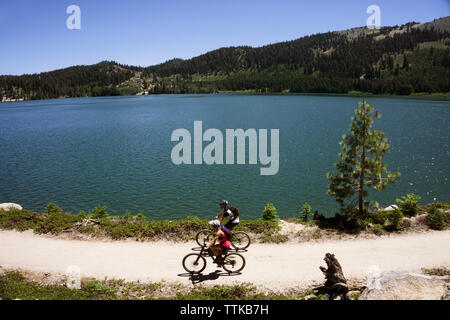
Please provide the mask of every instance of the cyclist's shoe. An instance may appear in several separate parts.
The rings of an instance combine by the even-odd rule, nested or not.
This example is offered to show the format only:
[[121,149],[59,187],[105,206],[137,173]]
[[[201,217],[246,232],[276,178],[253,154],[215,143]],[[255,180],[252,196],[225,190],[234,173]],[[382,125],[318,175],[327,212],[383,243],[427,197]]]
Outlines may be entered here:
[[217,257],[216,260],[218,262],[216,262],[219,267],[222,267],[224,262],[224,258],[220,256],[221,257]]

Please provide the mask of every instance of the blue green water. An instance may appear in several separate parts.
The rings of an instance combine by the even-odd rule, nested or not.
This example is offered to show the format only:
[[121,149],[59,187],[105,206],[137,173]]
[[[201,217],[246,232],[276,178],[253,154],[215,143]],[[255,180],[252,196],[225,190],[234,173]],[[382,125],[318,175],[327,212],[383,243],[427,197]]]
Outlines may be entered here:
[[[343,133],[347,132],[352,114],[360,98],[346,97],[284,95],[224,95],[161,95],[155,96],[86,98],[17,102],[0,104],[0,202],[15,202],[31,210],[43,211],[47,203],[54,202],[69,212],[86,211],[99,204],[107,205],[111,213],[122,213],[127,210],[135,214],[141,212],[150,217],[169,218],[191,215],[208,217],[218,212],[218,200],[226,199],[239,208],[243,217],[258,217],[268,201],[274,202],[281,217],[295,216],[304,202],[309,202],[315,209],[330,215],[338,209],[334,199],[327,194],[326,172],[331,170],[338,159],[339,144]],[[397,183],[376,194],[372,192],[369,197],[386,206],[395,202],[396,197],[412,192],[422,196],[422,203],[434,201],[450,201],[448,181],[450,174],[450,101],[444,101],[403,98],[368,98],[383,117],[374,124],[384,131],[391,145],[391,151],[385,158],[390,170],[403,173]],[[216,128],[225,133],[225,129],[276,128],[280,130],[280,166],[278,175],[260,176],[260,165],[173,165],[170,156],[172,148],[176,143],[170,140],[171,132],[178,128],[186,128],[193,134],[193,120],[203,120],[203,129]]]

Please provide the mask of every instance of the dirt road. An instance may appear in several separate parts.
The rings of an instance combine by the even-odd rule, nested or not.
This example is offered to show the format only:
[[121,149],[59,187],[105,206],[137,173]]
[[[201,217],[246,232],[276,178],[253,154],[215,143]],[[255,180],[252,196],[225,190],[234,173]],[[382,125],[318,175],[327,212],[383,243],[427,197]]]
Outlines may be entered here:
[[[208,259],[208,265],[203,274],[204,284],[231,284],[235,282],[250,282],[262,288],[277,290],[296,287],[303,287],[323,280],[323,276],[318,267],[324,265],[323,258],[326,252],[334,253],[339,260],[347,278],[366,279],[368,266],[378,265],[382,273],[393,271],[420,271],[422,267],[450,266],[450,231],[441,231],[383,237],[375,240],[361,239],[341,241],[295,244],[253,244],[244,254],[248,264],[240,275],[228,276],[222,271],[217,274],[215,266]],[[0,231],[0,266],[4,268],[17,268],[30,271],[65,273],[68,267],[72,265],[79,266],[83,277],[107,278],[120,278],[128,280],[181,282],[190,283],[189,276],[181,266],[182,258],[196,246],[194,242],[186,243],[120,241],[89,241],[65,240],[36,235],[29,231],[22,233],[14,231]]]

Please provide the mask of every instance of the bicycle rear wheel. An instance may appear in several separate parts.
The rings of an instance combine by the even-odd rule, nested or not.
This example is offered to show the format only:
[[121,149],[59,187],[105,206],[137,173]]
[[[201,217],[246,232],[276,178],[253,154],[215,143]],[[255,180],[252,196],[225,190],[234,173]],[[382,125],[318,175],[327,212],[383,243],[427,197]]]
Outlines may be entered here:
[[199,254],[194,253],[190,253],[184,257],[182,263],[183,267],[187,272],[192,273],[201,273],[206,267],[206,259],[202,256]]
[[242,231],[238,231],[233,233],[233,237],[231,243],[232,246],[237,250],[243,250],[247,249],[250,245],[251,241],[249,235]]
[[224,256],[223,260],[224,260],[222,265],[223,269],[230,273],[237,273],[239,272],[245,267],[246,263],[245,258],[241,255],[237,253],[230,253]]
[[[202,247],[206,245],[205,244],[203,241],[206,236],[211,233],[211,230],[209,230],[205,229],[198,232],[196,236],[196,241],[198,245]],[[207,240],[207,243],[213,239],[213,235],[210,235]]]

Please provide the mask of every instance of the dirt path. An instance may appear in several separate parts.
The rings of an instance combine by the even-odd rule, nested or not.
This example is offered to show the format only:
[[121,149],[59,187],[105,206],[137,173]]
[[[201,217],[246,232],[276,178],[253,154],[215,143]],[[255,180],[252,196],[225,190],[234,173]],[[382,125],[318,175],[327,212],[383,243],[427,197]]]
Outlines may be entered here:
[[[384,237],[375,240],[369,239],[297,244],[253,244],[244,255],[248,264],[241,275],[229,276],[214,273],[217,269],[208,259],[208,265],[204,272],[203,284],[231,284],[235,282],[250,282],[262,288],[277,290],[296,287],[304,287],[324,280],[318,266],[324,265],[323,258],[326,252],[334,253],[341,263],[346,277],[361,279],[366,278],[368,266],[378,265],[382,273],[393,271],[419,271],[423,267],[450,266],[450,231],[441,231]],[[79,266],[83,277],[107,278],[120,278],[128,280],[181,282],[190,283],[189,277],[182,268],[181,259],[195,247],[194,242],[188,243],[113,241],[109,242],[66,240],[36,235],[31,232],[0,231],[0,266],[4,268],[17,268],[30,271],[64,273],[71,264]]]

